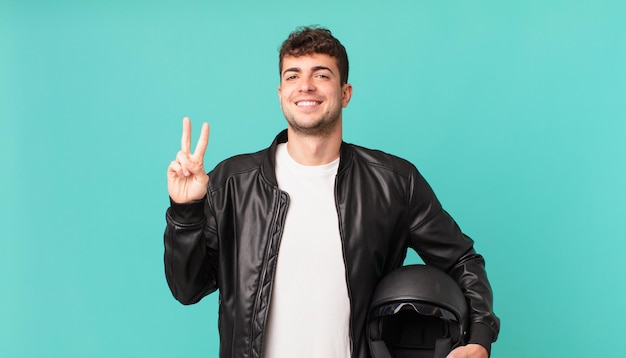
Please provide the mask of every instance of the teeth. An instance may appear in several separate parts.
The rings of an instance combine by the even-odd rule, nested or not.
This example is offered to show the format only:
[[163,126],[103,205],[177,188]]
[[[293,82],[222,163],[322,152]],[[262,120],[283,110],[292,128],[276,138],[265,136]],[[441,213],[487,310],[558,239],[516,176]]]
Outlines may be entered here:
[[319,103],[315,101],[302,101],[297,103],[298,106],[311,106],[316,105]]

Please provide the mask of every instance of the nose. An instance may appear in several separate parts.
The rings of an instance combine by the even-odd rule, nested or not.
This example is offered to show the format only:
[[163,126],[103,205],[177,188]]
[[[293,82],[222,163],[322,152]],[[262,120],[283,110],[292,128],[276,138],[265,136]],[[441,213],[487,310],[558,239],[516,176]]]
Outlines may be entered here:
[[301,80],[300,85],[300,92],[308,92],[315,91],[316,89],[315,85],[312,78],[307,77],[303,77]]

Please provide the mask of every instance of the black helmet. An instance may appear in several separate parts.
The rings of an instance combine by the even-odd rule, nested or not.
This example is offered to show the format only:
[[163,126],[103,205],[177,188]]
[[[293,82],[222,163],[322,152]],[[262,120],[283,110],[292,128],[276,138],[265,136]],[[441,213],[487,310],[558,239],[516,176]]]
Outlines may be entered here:
[[468,310],[464,295],[455,281],[445,273],[433,267],[424,265],[410,265],[401,267],[384,277],[377,286],[372,297],[369,311],[367,332],[371,355],[375,358],[434,358],[445,357],[452,349],[465,343],[468,327]]

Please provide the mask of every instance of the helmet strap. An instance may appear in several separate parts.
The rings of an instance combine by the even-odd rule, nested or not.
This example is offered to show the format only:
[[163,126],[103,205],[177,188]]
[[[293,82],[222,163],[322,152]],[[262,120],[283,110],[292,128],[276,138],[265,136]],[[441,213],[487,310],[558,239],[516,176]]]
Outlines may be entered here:
[[386,345],[384,341],[380,340],[375,340],[377,341],[370,341],[369,343],[371,356],[373,357],[380,358],[392,358],[391,354]]
[[441,338],[436,340],[434,353],[433,358],[445,358],[447,355],[451,350],[451,338]]

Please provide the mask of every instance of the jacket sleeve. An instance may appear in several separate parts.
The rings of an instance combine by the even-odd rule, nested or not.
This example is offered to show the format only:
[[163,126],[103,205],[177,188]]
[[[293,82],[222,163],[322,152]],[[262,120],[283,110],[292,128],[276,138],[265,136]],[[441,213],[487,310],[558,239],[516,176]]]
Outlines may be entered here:
[[167,211],[166,216],[167,225],[165,230],[164,239],[165,250],[164,257],[166,279],[170,289],[175,298],[183,304],[191,304],[196,303],[204,297],[217,289],[217,271],[218,251],[216,242],[213,216],[208,215],[208,203],[206,199],[186,204],[178,204],[170,200],[170,206]]
[[426,264],[435,266],[447,273],[456,280],[464,293],[467,301],[470,314],[470,335],[467,343],[480,344],[490,352],[492,342],[496,341],[499,331],[499,318],[493,313],[493,293],[486,274],[484,258],[474,250],[472,239],[462,233],[457,224],[443,208],[428,184],[416,169],[410,181],[409,209],[410,245],[420,256]]

